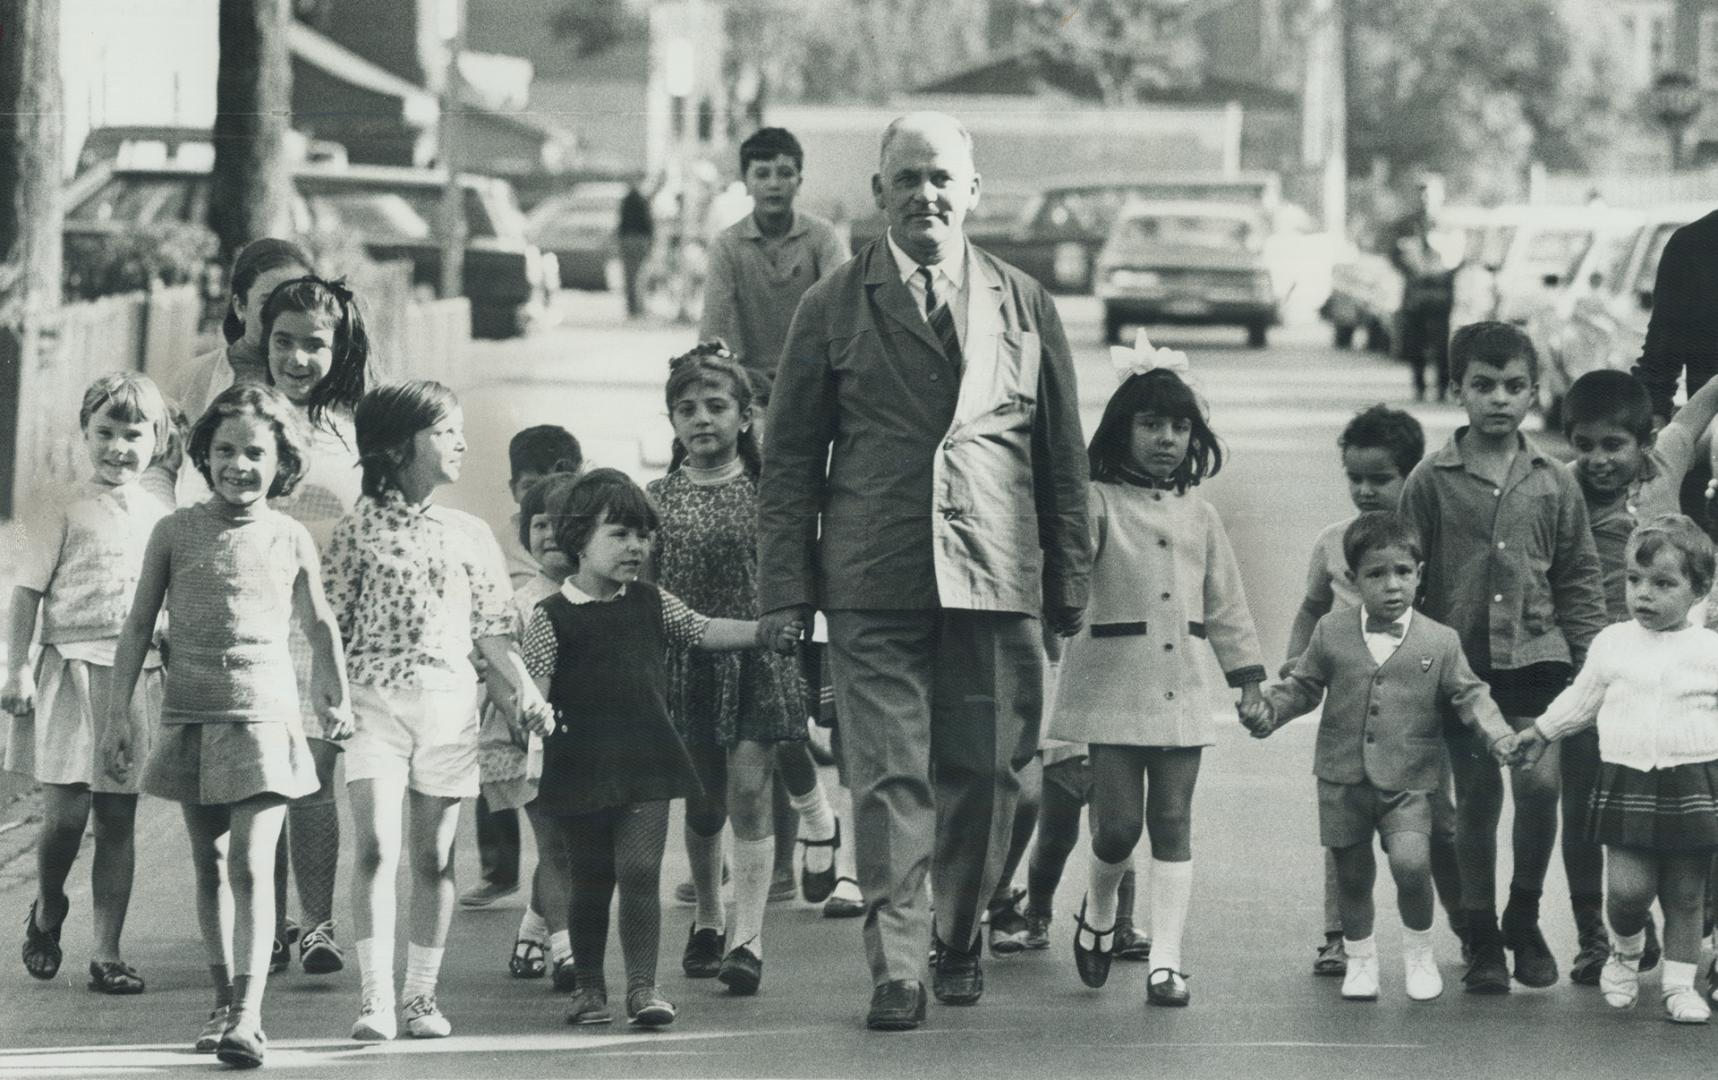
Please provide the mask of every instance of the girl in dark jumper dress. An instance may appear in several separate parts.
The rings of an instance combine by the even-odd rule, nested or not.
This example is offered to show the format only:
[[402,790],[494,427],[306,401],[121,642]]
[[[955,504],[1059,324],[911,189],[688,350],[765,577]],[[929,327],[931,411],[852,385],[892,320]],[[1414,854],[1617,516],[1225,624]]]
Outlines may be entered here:
[[[546,738],[537,804],[569,861],[572,883],[569,917],[575,961],[575,992],[568,1023],[609,1023],[604,967],[610,899],[619,887],[620,934],[628,981],[627,1016],[634,1025],[659,1026],[673,1022],[675,1010],[654,985],[660,932],[659,878],[666,838],[669,800],[695,793],[699,786],[686,751],[667,714],[665,660],[668,644],[723,651],[759,647],[756,621],[705,618],[665,591],[638,580],[658,519],[645,493],[617,469],[596,470],[550,498],[545,509],[555,526],[557,544],[575,566],[560,592],[539,603],[524,637],[526,667],[557,713],[554,728]],[[802,628],[788,627],[782,644],[796,640]]]

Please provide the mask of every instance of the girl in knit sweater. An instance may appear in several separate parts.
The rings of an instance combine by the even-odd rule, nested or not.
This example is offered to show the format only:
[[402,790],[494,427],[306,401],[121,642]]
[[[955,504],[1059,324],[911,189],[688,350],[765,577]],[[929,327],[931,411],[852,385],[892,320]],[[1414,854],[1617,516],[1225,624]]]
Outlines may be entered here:
[[1095,553],[1087,627],[1066,643],[1048,734],[1054,739],[1087,744],[1091,779],[1092,854],[1086,906],[1077,918],[1074,951],[1077,970],[1087,986],[1103,986],[1113,957],[1119,886],[1143,830],[1149,830],[1151,938],[1147,999],[1154,1006],[1185,1006],[1190,1001],[1181,960],[1182,935],[1191,895],[1191,805],[1203,747],[1214,742],[1212,698],[1193,650],[1207,647],[1215,653],[1230,687],[1241,689],[1244,714],[1256,714],[1265,707],[1258,688],[1266,673],[1233,553],[1215,509],[1188,489],[1220,470],[1223,454],[1197,395],[1178,373],[1188,371],[1184,353],[1151,350],[1142,333],[1139,347],[1111,351],[1122,382],[1108,404],[1090,445],[1090,507]]
[[[119,944],[133,880],[136,781],[116,782],[106,775],[96,754],[109,710],[116,645],[143,562],[145,539],[170,508],[146,490],[140,478],[169,449],[169,408],[153,381],[137,373],[115,373],[98,378],[85,392],[78,418],[94,475],[26,518],[16,556],[9,656],[11,660],[0,704],[11,716],[5,768],[31,776],[43,786],[43,820],[37,846],[38,894],[28,916],[22,953],[27,972],[39,979],[53,979],[61,964],[60,933],[71,904],[64,887],[92,815],[96,826],[92,873],[94,956],[90,963],[90,990],[112,994],[142,993],[144,980],[120,957]],[[149,649],[144,680],[126,699],[132,721],[147,729],[160,709],[161,659]],[[42,616],[41,655],[34,672],[28,662],[39,610]]]
[[270,507],[267,500],[290,494],[302,474],[307,440],[289,401],[270,387],[240,383],[219,394],[192,431],[188,453],[214,496],[162,519],[150,537],[133,603],[115,656],[110,713],[101,751],[107,772],[117,783],[131,780],[145,739],[129,703],[163,603],[168,608],[171,657],[159,732],[142,775],[145,792],[181,803],[192,849],[199,921],[216,991],[216,1006],[195,1045],[230,1064],[253,1067],[262,1063],[265,1045],[260,1013],[272,942],[274,852],[289,800],[316,790],[316,774],[301,725],[288,630],[295,619],[308,630],[315,659],[310,691],[330,738],[349,736],[345,673],[332,614],[322,592],[316,548],[304,526]]
[[1688,622],[1689,610],[1711,590],[1715,565],[1714,547],[1699,527],[1685,515],[1665,514],[1640,525],[1627,544],[1626,598],[1632,620],[1607,627],[1596,637],[1580,673],[1535,723],[1507,740],[1502,749],[1527,766],[1536,761],[1549,743],[1597,724],[1602,768],[1585,817],[1588,838],[1606,846],[1607,902],[1613,948],[1598,981],[1608,1005],[1629,1008],[1636,1002],[1646,922],[1655,897],[1664,910],[1662,997],[1668,1020],[1686,1023],[1706,1023],[1711,1010],[1693,986],[1709,866],[1718,846],[1718,633]]

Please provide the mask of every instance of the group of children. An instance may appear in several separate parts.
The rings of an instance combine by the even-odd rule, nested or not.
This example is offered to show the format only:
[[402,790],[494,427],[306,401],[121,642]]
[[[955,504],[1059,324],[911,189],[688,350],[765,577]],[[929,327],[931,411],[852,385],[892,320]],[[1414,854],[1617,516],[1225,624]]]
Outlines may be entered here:
[[[236,1066],[263,1062],[263,986],[280,950],[280,837],[291,806],[328,804],[333,760],[343,759],[356,839],[353,894],[361,988],[356,1040],[449,1035],[436,984],[454,901],[453,850],[460,800],[482,793],[495,810],[526,809],[540,857],[509,967],[571,992],[569,1023],[611,1021],[604,965],[611,901],[618,890],[627,1020],[659,1027],[677,1013],[657,985],[661,874],[671,799],[685,798],[696,905],[682,968],[746,995],[760,988],[772,870],[771,781],[780,768],[801,821],[807,898],[827,897],[840,875],[841,828],[805,759],[806,680],[790,658],[808,627],[762,641],[755,617],[758,424],[749,374],[714,342],[673,361],[665,397],[676,438],[670,472],[646,492],[613,468],[584,471],[576,440],[557,427],[529,428],[511,446],[517,517],[504,537],[435,499],[460,474],[466,447],[457,398],[433,381],[367,387],[362,320],[346,287],[305,272],[271,285],[253,312],[268,360],[262,376],[225,387],[182,429],[167,398],[142,374],[105,375],[86,391],[79,417],[94,475],[29,522],[11,618],[7,763],[44,783],[39,892],[24,929],[23,962],[33,977],[54,978],[68,905],[63,886],[90,817],[95,820],[93,990],[137,994],[145,982],[120,956],[139,792],[182,803],[216,1004],[196,1043]],[[1657,959],[1650,905],[1663,907],[1663,1002],[1671,1020],[1703,1023],[1711,1010],[1694,985],[1711,859],[1718,850],[1718,638],[1703,625],[1715,558],[1706,534],[1676,511],[1676,491],[1718,409],[1716,382],[1657,433],[1644,389],[1620,372],[1584,376],[1566,399],[1573,465],[1556,463],[1520,432],[1539,374],[1531,343],[1511,326],[1484,322],[1457,331],[1451,377],[1469,422],[1429,459],[1414,419],[1380,405],[1358,414],[1338,440],[1357,515],[1321,533],[1279,681],[1272,686],[1219,515],[1191,489],[1220,470],[1225,454],[1181,353],[1118,349],[1119,386],[1089,444],[1094,596],[1085,629],[1066,643],[1044,733],[1042,804],[1023,915],[1009,883],[1033,829],[1025,818],[989,918],[994,953],[1048,947],[1052,897],[1087,803],[1093,820],[1087,891],[1072,936],[1079,978],[1099,988],[1115,958],[1146,960],[1150,1004],[1189,1004],[1182,940],[1192,894],[1191,806],[1203,748],[1216,739],[1195,649],[1212,648],[1256,738],[1324,704],[1314,756],[1328,923],[1314,971],[1343,976],[1342,997],[1369,1001],[1381,993],[1373,930],[1374,834],[1382,837],[1405,929],[1406,994],[1425,1001],[1443,990],[1429,935],[1438,898],[1464,945],[1466,989],[1487,994],[1555,982],[1557,968],[1538,926],[1540,896],[1563,804],[1563,853],[1581,945],[1570,974],[1625,1007]],[[1516,803],[1514,878],[1501,919],[1493,895],[1504,765]],[[405,853],[413,886],[404,981],[395,993],[395,879]],[[1149,935],[1133,928],[1134,848],[1148,834]],[[319,971],[341,966],[327,908],[309,916],[316,947]],[[341,468],[357,473],[360,492],[341,500]]]

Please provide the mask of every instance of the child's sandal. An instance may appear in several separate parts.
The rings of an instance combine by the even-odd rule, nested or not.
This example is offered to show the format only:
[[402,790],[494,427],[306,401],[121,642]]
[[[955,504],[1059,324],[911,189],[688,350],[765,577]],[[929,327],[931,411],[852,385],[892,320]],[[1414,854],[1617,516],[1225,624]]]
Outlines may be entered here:
[[194,1046],[195,1052],[213,1054],[217,1049],[226,1030],[230,1006],[220,1005],[211,1011],[200,1031]]
[[544,943],[528,938],[518,938],[515,943],[509,962],[509,970],[512,977],[524,979],[542,978],[545,974],[547,969]]
[[64,919],[51,930],[41,930],[37,924],[37,902],[32,902],[26,921],[26,933],[21,952],[24,965],[31,976],[41,980],[51,980],[56,976],[62,964],[63,954],[60,943]]
[[92,961],[89,966],[90,979],[87,987],[92,991],[112,995],[131,995],[144,993],[145,982],[132,966],[119,961]]

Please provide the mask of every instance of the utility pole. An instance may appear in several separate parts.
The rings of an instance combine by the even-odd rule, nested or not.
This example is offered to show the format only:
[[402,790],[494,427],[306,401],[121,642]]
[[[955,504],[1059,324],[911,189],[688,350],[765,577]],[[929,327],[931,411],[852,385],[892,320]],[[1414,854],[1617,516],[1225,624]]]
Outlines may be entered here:
[[1319,178],[1320,215],[1327,231],[1340,236],[1347,227],[1347,169],[1346,48],[1344,0],[1313,0],[1304,27],[1305,76],[1302,101],[1303,166],[1316,171]]
[[289,227],[292,184],[284,143],[291,124],[291,70],[287,36],[292,19],[287,0],[224,0],[218,7],[219,58],[213,131],[214,155],[210,186],[209,223],[221,242],[223,265],[228,265],[236,252],[255,238],[282,234]]
[[0,0],[0,518],[11,517],[22,460],[18,445],[20,410],[29,390],[29,373],[39,366],[38,356],[53,332],[60,301],[62,270],[62,143],[63,89],[59,66],[61,27],[59,0]]
[[463,0],[443,0],[441,7],[441,31],[447,46],[447,61],[441,96],[438,129],[438,155],[445,173],[439,217],[441,248],[440,296],[445,299],[460,296],[463,291],[463,259],[465,244],[465,225],[462,187],[459,180],[457,126],[461,107],[459,61],[465,42],[465,13]]

